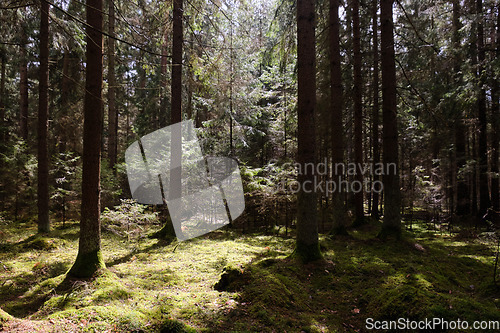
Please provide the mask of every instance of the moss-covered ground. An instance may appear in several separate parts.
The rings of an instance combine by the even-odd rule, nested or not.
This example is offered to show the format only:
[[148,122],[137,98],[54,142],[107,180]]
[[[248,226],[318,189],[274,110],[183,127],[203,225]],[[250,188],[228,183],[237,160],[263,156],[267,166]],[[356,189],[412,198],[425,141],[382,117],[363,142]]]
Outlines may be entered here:
[[[243,235],[233,231],[218,231],[190,241],[168,244],[156,239],[141,237],[130,240],[103,230],[102,246],[107,269],[91,280],[67,280],[65,273],[76,258],[78,239],[78,223],[54,224],[52,234],[44,237],[35,235],[37,227],[32,223],[16,223],[4,221],[0,246],[0,331],[13,332],[309,332],[365,331],[366,318],[385,319],[409,318],[418,319],[437,317],[449,320],[500,320],[500,289],[493,284],[493,271],[496,247],[491,235],[483,234],[472,239],[434,230],[424,223],[415,223],[412,231],[405,231],[404,240],[381,241],[375,238],[381,224],[373,222],[359,230],[349,230],[350,235],[333,239],[322,237],[321,244],[324,260],[306,265],[288,257],[293,252],[294,239],[273,235]],[[224,270],[237,273],[223,292],[213,289]],[[153,227],[143,233],[154,233]]]

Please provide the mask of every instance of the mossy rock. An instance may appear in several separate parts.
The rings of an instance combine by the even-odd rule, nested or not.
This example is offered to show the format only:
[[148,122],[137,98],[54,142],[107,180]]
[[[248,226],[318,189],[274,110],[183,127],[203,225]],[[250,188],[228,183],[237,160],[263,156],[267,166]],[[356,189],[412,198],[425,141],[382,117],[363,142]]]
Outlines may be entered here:
[[164,322],[162,326],[161,325],[160,333],[196,333],[196,330],[186,325],[181,322],[171,319],[169,319],[165,322]]
[[242,269],[228,266],[223,269],[223,273],[219,281],[214,285],[214,289],[218,291],[225,291],[234,292],[240,290],[244,285],[248,283],[248,275]]

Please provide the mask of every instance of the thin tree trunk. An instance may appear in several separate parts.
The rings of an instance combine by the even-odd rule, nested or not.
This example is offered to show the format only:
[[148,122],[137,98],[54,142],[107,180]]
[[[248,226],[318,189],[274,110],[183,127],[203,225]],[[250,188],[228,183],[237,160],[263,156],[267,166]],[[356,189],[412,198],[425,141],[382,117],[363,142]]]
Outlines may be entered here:
[[[352,0],[352,7],[353,11],[352,15],[353,29],[353,45],[354,67],[354,118],[355,162],[357,166],[356,168],[355,183],[363,184],[362,164],[363,162],[363,121],[362,98],[362,86],[361,63],[360,36],[359,0]],[[361,190],[355,192],[354,196],[355,206],[355,220],[354,225],[357,226],[364,223],[364,193],[363,186],[361,186]]]
[[49,198],[48,177],[49,165],[47,138],[48,132],[48,92],[49,70],[49,46],[48,42],[49,36],[49,4],[45,1],[41,1],[40,41],[40,56],[39,79],[39,98],[38,121],[38,193],[37,197],[38,215],[38,233],[47,233],[50,231],[49,210]]
[[[379,113],[380,115],[379,106],[379,68],[378,33],[377,1],[375,0],[373,2],[372,14],[373,40],[373,99],[372,122],[372,134],[373,156],[373,163],[375,167],[380,161],[379,138]],[[377,219],[379,218],[379,211],[378,207],[379,203],[379,193],[372,190],[372,201],[373,199],[371,214],[372,218]],[[373,182],[379,181],[379,176],[373,174]]]
[[118,127],[117,118],[118,114],[116,104],[116,87],[115,62],[115,41],[113,38],[115,34],[115,15],[114,0],[108,0],[109,14],[109,20],[108,33],[110,37],[108,40],[108,114],[108,153],[109,165],[115,175],[116,174],[115,165],[117,161],[117,131]]
[[341,68],[340,42],[339,31],[340,27],[338,11],[339,11],[339,0],[330,0],[329,5],[329,22],[330,28],[329,33],[330,81],[331,133],[333,177],[332,181],[336,186],[336,190],[332,192],[333,226],[331,234],[347,235],[347,215],[343,196],[340,187],[340,182],[343,176],[340,172],[341,168],[335,168],[335,165],[344,163],[344,145],[342,116],[343,104],[342,79]]
[[233,137],[233,86],[234,80],[233,82],[234,77],[233,66],[233,31],[232,22],[230,22],[230,75],[229,90],[230,88],[229,95],[229,119],[230,131],[229,135],[230,143],[230,148],[229,152],[230,156],[234,156]]
[[[470,214],[470,198],[466,175],[460,172],[466,165],[466,129],[465,127],[463,114],[461,111],[455,122],[455,131],[456,177],[457,181],[456,190],[457,199],[456,206],[456,211],[457,215],[462,216]],[[454,60],[455,85],[459,85],[461,81],[460,76],[461,59],[460,55],[461,47],[459,31],[461,29],[460,18],[460,5],[459,0],[453,0],[453,45],[455,53]]]
[[[491,171],[493,176],[491,182],[491,196],[493,209],[497,211],[500,209],[499,176],[499,157],[500,125],[500,115],[499,92],[499,81],[492,74],[492,87],[491,91],[492,105],[492,113],[491,117],[492,127],[492,152],[491,156],[492,160],[491,167]],[[497,17],[496,32],[493,28],[494,35],[492,39],[495,40],[496,52],[496,60],[500,59],[500,3],[497,6]]]
[[297,160],[302,169],[298,176],[298,181],[301,188],[298,194],[297,221],[297,231],[296,246],[294,254],[306,262],[321,258],[321,253],[319,247],[317,213],[317,197],[313,187],[315,176],[312,170],[306,170],[306,165],[315,162],[315,130],[314,117],[316,105],[316,86],[315,21],[315,0],[297,0],[297,40],[298,44],[297,55],[298,81],[298,149]]
[[165,31],[162,46],[161,69],[160,67],[161,77],[161,97],[160,105],[159,126],[161,128],[167,126],[168,112],[167,103],[168,105],[167,84],[167,77],[168,55],[168,35]]
[[[171,125],[181,122],[182,118],[182,70],[183,40],[183,28],[182,24],[183,16],[183,0],[174,0],[173,7],[173,29],[172,52],[172,61],[171,98]],[[177,167],[170,170],[170,183],[168,197],[164,200],[174,200],[180,198],[182,194],[181,182],[182,172],[181,167]],[[172,131],[172,136],[170,152],[170,166],[178,165],[181,166],[182,154],[182,148],[181,131]],[[172,224],[172,221],[164,206],[165,212],[165,226],[157,233],[157,237],[164,238],[171,240],[175,237],[175,230]],[[180,232],[180,227],[177,232]]]
[[0,69],[0,143],[6,142],[6,136],[5,111],[6,107],[5,102],[5,91],[6,69],[6,54],[0,53],[1,68]]
[[[473,168],[472,179],[471,185],[472,189],[471,193],[472,197],[471,204],[471,213],[477,216],[478,212],[478,195],[477,191],[478,183],[478,166],[476,161]],[[474,130],[471,135],[472,135],[472,158],[475,162],[478,158],[477,139],[477,128],[474,124]]]
[[20,59],[20,126],[20,132],[21,138],[27,141],[28,139],[28,65],[27,44],[28,42],[24,25],[21,29],[21,38]]
[[78,254],[75,262],[68,274],[72,276],[84,278],[91,276],[99,270],[105,267],[101,250],[100,215],[100,165],[103,116],[102,93],[102,73],[103,69],[102,50],[102,28],[103,24],[102,9],[102,0],[87,0],[87,50],[86,57],[87,61],[84,106],[83,166],[82,177],[82,190],[81,213],[79,247]]
[[401,221],[400,212],[401,200],[399,184],[398,157],[397,105],[395,60],[393,26],[393,14],[392,10],[393,0],[381,0],[381,31],[382,75],[383,139],[383,163],[388,170],[390,165],[396,165],[396,172],[387,172],[383,175],[384,191],[384,219],[382,229],[380,235],[383,238],[389,234],[393,234],[399,238],[401,234]]
[[[171,88],[172,94],[171,124],[175,124],[181,122],[182,118],[182,67],[183,45],[183,0],[174,0],[173,9],[173,33],[172,56],[172,84]],[[170,199],[180,198],[182,194],[181,187],[181,168],[170,169],[170,191],[169,193]],[[171,166],[177,165],[181,165],[181,155],[182,151],[181,142],[181,132],[177,133],[172,132],[172,136],[178,136],[178,140],[171,140],[172,144],[171,151]]]
[[479,132],[479,152],[478,160],[479,164],[479,194],[480,198],[479,205],[479,215],[481,216],[485,214],[490,205],[488,182],[488,162],[487,155],[488,151],[487,142],[487,127],[486,104],[486,92],[484,86],[485,83],[484,70],[485,55],[484,42],[483,15],[482,0],[477,0],[476,5],[476,13],[478,18],[477,27],[478,68],[479,83],[478,110]]

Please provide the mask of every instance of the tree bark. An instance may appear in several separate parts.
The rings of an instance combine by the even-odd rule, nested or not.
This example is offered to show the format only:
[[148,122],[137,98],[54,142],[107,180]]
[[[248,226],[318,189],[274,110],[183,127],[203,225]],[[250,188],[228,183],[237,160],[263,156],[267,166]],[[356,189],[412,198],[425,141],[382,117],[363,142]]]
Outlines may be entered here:
[[0,144],[6,142],[6,135],[5,112],[6,108],[5,101],[5,91],[6,69],[6,54],[0,53],[1,68],[0,69]]
[[167,77],[168,55],[168,33],[164,32],[163,40],[162,45],[162,55],[160,64],[161,80],[161,89],[160,87],[161,95],[159,121],[159,127],[162,128],[168,125],[168,110],[167,103],[168,105],[167,84]]
[[[455,121],[455,146],[456,172],[455,172],[457,181],[456,190],[457,194],[456,213],[460,216],[468,215],[470,212],[470,199],[469,190],[467,184],[467,180],[465,175],[460,173],[464,168],[466,164],[466,131],[462,110]],[[460,67],[461,62],[460,51],[461,47],[459,31],[461,29],[460,18],[460,5],[459,0],[453,0],[453,32],[454,62],[455,84],[459,85],[461,81],[460,76]]]
[[477,27],[477,38],[478,60],[479,92],[477,103],[478,111],[479,133],[479,148],[478,152],[479,172],[479,215],[482,216],[486,214],[487,210],[490,206],[490,201],[488,183],[488,160],[487,155],[488,151],[487,142],[487,126],[486,103],[486,92],[484,87],[485,83],[484,68],[485,57],[484,40],[483,13],[482,0],[477,0],[476,5],[476,13],[478,18]]
[[109,14],[109,20],[108,33],[110,37],[108,40],[108,111],[108,153],[109,165],[115,175],[116,174],[115,165],[117,161],[117,146],[118,114],[116,104],[116,90],[115,59],[115,41],[113,38],[115,35],[115,15],[114,0],[108,0]]
[[82,193],[79,250],[76,260],[68,274],[72,276],[83,278],[90,277],[105,266],[101,252],[100,213],[100,165],[103,116],[102,93],[102,73],[103,69],[102,48],[102,28],[103,24],[102,9],[102,0],[87,0],[87,50],[86,55],[87,61],[84,106],[83,166],[82,177]]
[[[182,121],[182,67],[183,45],[183,0],[174,0],[173,7],[173,28],[172,51],[172,61],[171,98],[171,125]],[[182,173],[181,167],[170,169],[170,183],[168,195],[168,200],[173,200],[181,197],[182,193],[181,181]],[[172,166],[177,165],[181,166],[182,154],[182,148],[181,131],[172,131],[170,164]],[[171,239],[175,238],[175,231],[170,217],[166,215],[164,227],[157,233],[157,237]],[[176,136],[180,140],[174,140]]]
[[394,45],[392,0],[381,0],[381,26],[382,80],[382,87],[383,129],[383,162],[386,169],[391,165],[396,165],[396,172],[385,172],[383,176],[384,190],[384,217],[382,229],[379,236],[383,238],[388,235],[392,234],[399,238],[401,235],[401,222],[400,211],[401,201],[399,183],[398,142],[397,119],[396,78]]
[[306,165],[315,163],[315,130],[314,117],[316,105],[316,80],[315,27],[315,0],[297,0],[297,41],[298,45],[297,54],[298,82],[298,148],[297,161],[301,168],[298,177],[300,188],[298,195],[297,222],[297,235],[294,255],[306,262],[321,258],[321,253],[319,248],[317,214],[317,197],[313,187],[315,176],[313,170],[306,170]]
[[330,27],[329,34],[330,86],[331,128],[331,133],[333,177],[332,181],[336,184],[337,189],[332,193],[333,227],[330,234],[347,235],[347,215],[343,196],[340,187],[340,182],[343,176],[335,166],[335,165],[344,163],[344,145],[342,116],[343,104],[342,78],[341,69],[340,39],[339,32],[340,27],[338,11],[339,9],[339,0],[330,0],[329,5],[329,23]]
[[28,99],[29,92],[28,91],[28,61],[27,46],[28,40],[25,29],[24,24],[22,22],[21,33],[21,37],[20,58],[20,125],[20,137],[26,141],[28,140]]
[[48,93],[49,71],[49,46],[48,42],[49,36],[49,4],[45,1],[41,1],[40,22],[40,56],[39,79],[39,97],[38,120],[38,192],[37,196],[38,216],[38,233],[47,233],[50,231],[49,210],[49,193],[48,182],[49,164],[47,138],[48,132]]
[[[379,68],[378,33],[377,0],[373,0],[372,14],[373,44],[373,99],[372,122],[372,127],[373,163],[375,167],[380,161],[379,138],[379,119],[380,115],[379,106]],[[379,203],[379,193],[372,190],[372,205],[371,214],[372,218],[377,219],[379,218],[379,211],[378,207]],[[379,181],[379,176],[373,174],[373,182]]]
[[[492,105],[492,113],[491,117],[492,127],[492,151],[491,156],[492,160],[491,167],[492,176],[491,185],[491,200],[493,209],[497,211],[500,210],[500,196],[499,171],[499,157],[500,125],[500,115],[499,92],[499,80],[492,74],[492,87],[491,91]],[[493,38],[495,41],[496,52],[495,57],[497,61],[500,57],[500,3],[497,6],[497,18],[496,29],[493,27],[494,34]]]
[[[362,164],[363,162],[363,121],[362,98],[362,82],[361,67],[360,34],[359,1],[360,0],[352,0],[353,43],[354,69],[354,87],[353,91],[354,103],[354,122],[355,156],[356,170],[355,181],[360,184],[363,184]],[[364,191],[361,185],[361,191],[354,192],[355,212],[355,219],[354,226],[358,226],[364,224]]]

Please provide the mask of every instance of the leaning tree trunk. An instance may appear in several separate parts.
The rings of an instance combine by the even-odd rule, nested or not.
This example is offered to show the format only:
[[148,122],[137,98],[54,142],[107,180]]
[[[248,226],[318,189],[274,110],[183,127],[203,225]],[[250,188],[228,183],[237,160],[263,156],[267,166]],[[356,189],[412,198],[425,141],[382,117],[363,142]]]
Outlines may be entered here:
[[297,221],[297,231],[296,246],[294,254],[306,262],[321,258],[321,253],[319,248],[317,214],[317,197],[313,187],[315,176],[312,170],[305,170],[306,164],[315,163],[315,129],[314,118],[316,103],[315,38],[315,0],[297,0],[297,37],[298,45],[297,56],[298,78],[298,148],[297,161],[300,165],[302,171],[298,176],[298,181],[301,186],[298,194]]
[[393,0],[381,0],[381,26],[382,80],[383,134],[383,161],[386,170],[392,165],[396,164],[396,172],[385,172],[383,176],[384,190],[384,217],[382,229],[379,236],[383,238],[388,235],[392,234],[399,238],[401,234],[401,221],[400,212],[401,200],[399,184],[398,157],[397,107],[396,80],[395,60],[393,26],[393,14],[392,10]]
[[[354,87],[353,91],[354,97],[354,143],[356,170],[355,181],[360,184],[363,184],[362,164],[363,162],[363,122],[362,99],[362,85],[361,62],[360,37],[359,0],[352,0],[353,43],[354,71]],[[364,224],[364,191],[362,185],[360,191],[356,191],[354,194],[355,210],[355,219],[354,226],[358,226]]]
[[[330,64],[330,78],[331,116],[332,162],[333,166],[344,163],[344,144],[342,119],[343,101],[341,63],[339,32],[340,26],[338,13],[340,0],[330,0],[329,12],[330,28],[329,32]],[[336,185],[336,189],[332,194],[333,223],[333,227],[330,233],[334,235],[347,235],[347,215],[343,196],[340,187],[340,182],[343,175],[336,172],[338,168],[333,167],[333,181]]]
[[40,24],[40,56],[39,79],[39,98],[38,121],[38,192],[37,196],[38,216],[38,233],[47,233],[50,231],[49,210],[49,193],[48,182],[49,164],[47,140],[48,128],[48,96],[49,62],[49,46],[48,42],[49,36],[49,5],[47,1],[42,1],[40,15],[41,19]]
[[100,199],[100,166],[103,116],[102,93],[102,28],[103,24],[102,9],[102,0],[87,0],[87,50],[86,57],[87,61],[84,106],[83,166],[82,175],[82,192],[79,249],[76,260],[68,274],[75,277],[85,278],[91,276],[100,269],[105,268],[101,250]]

